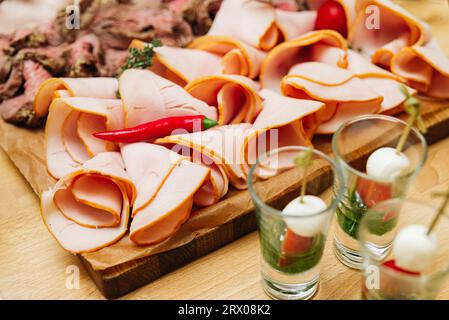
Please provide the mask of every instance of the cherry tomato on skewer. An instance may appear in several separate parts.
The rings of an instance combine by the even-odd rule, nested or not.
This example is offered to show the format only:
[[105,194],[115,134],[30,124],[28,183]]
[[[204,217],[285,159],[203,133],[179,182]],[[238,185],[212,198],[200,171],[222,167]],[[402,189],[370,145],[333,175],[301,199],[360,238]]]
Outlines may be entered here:
[[348,30],[347,29],[347,21],[346,14],[344,8],[340,3],[336,1],[331,0],[323,3],[319,8],[317,12],[317,16],[315,24],[315,29],[318,30],[325,29],[329,29],[334,30],[340,33],[343,37],[347,37]]

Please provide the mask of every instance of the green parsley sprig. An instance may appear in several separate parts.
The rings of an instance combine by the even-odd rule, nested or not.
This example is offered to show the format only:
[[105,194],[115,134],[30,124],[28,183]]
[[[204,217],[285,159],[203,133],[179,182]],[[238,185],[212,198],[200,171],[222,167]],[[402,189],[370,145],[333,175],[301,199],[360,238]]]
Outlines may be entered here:
[[128,69],[145,69],[152,66],[153,61],[153,57],[155,53],[154,49],[163,45],[159,39],[153,39],[150,44],[146,45],[143,49],[133,48],[129,48],[129,54],[126,62],[121,68],[122,72]]

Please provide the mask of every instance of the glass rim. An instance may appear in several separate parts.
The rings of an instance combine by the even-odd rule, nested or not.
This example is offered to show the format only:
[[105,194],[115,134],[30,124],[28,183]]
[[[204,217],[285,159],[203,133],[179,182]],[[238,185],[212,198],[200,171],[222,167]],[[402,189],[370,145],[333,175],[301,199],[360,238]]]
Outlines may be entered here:
[[[390,268],[384,266],[381,261],[376,261],[380,269],[392,276],[399,277],[403,277],[407,279],[419,279],[430,278],[433,276],[442,274],[449,273],[449,263],[443,268],[429,274],[417,275],[413,275],[396,271]],[[435,211],[436,212],[438,210],[436,206],[424,200],[401,198],[392,198],[378,203],[369,209],[367,213],[371,211],[375,211],[376,207],[392,205],[400,203],[407,203],[421,206],[426,207]],[[364,252],[364,261],[368,261],[365,258],[365,254],[370,252],[366,245],[364,239],[363,234],[361,231],[359,234],[359,240],[361,247],[361,251],[363,255]],[[446,219],[449,219],[447,212],[444,212],[443,215]],[[366,265],[375,265],[370,263]],[[361,227],[365,224],[361,223]],[[364,269],[366,268],[365,263],[364,264]],[[445,211],[449,211],[447,208]]]
[[[332,208],[336,208],[343,195],[344,187],[343,175],[339,167],[333,159],[319,150],[313,149],[313,153],[327,161],[331,166],[334,173],[338,178],[340,184],[336,193],[332,198],[332,200],[326,208],[316,213],[306,215],[286,214],[279,210],[269,205],[262,200],[257,193],[254,188],[253,182],[254,172],[260,161],[260,160],[268,157],[274,153],[278,152],[293,150],[304,151],[308,149],[308,147],[302,146],[284,146],[286,147],[277,148],[269,151],[256,159],[256,163],[252,165],[249,171],[247,183],[248,185],[248,190],[252,199],[256,205],[262,208],[271,215],[284,218],[308,218],[324,214]],[[336,183],[333,183],[330,187],[334,188]],[[335,182],[335,175],[334,177]]]
[[[345,122],[337,129],[333,135],[331,144],[333,153],[340,165],[342,166],[350,172],[356,175],[366,179],[381,182],[391,182],[391,179],[379,179],[358,170],[353,167],[342,158],[338,150],[337,143],[338,136],[340,135],[342,130],[353,123],[373,118],[387,121],[399,123],[405,126],[407,126],[406,122],[398,118],[386,115],[376,114],[369,114],[355,117]],[[422,133],[418,131],[415,127],[411,127],[411,131],[417,136],[420,142],[423,147],[423,155],[419,162],[412,171],[406,174],[396,177],[396,179],[401,177],[412,176],[418,172],[424,165],[428,157],[428,145],[426,140]]]

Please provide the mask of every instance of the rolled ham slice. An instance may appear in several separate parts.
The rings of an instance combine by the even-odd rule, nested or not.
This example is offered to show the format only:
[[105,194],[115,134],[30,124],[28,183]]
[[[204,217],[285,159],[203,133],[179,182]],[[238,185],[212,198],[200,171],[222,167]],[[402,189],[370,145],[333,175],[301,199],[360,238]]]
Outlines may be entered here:
[[83,97],[105,99],[115,99],[116,97],[118,86],[118,82],[116,78],[111,78],[100,77],[96,78],[51,78],[42,83],[35,97],[33,107],[37,116],[41,117],[45,116],[48,112],[49,107],[53,99],[61,97]]
[[259,75],[261,65],[266,56],[265,52],[255,48],[241,41],[236,40],[230,37],[206,35],[196,39],[189,44],[189,48],[202,50],[221,56],[221,67],[220,72],[224,74],[235,74],[245,76],[254,79]]
[[[153,58],[153,63],[149,70],[168,80],[173,82],[180,86],[184,87],[188,83],[200,77],[220,73],[222,68],[221,65],[221,57],[215,54],[206,51],[168,46],[163,46],[161,47],[154,48],[155,54]],[[130,46],[131,47],[142,49],[147,44],[138,40],[133,40]]]
[[127,230],[129,218],[130,206],[134,200],[136,191],[133,183],[124,170],[123,160],[118,152],[108,152],[99,154],[71,172],[58,181],[54,187],[42,193],[41,200],[41,212],[43,220],[48,229],[62,247],[70,252],[79,254],[98,250],[114,243],[124,236]]
[[436,43],[430,42],[424,46],[417,46],[407,47],[398,52],[393,59],[391,66],[392,72],[406,79],[408,84],[416,89],[420,92],[434,98],[443,99],[449,98],[449,59]]
[[253,122],[255,118],[261,109],[262,105],[261,99],[257,92],[259,88],[258,84],[250,79],[239,75],[218,75],[200,78],[188,84],[184,89],[194,97],[203,101],[210,106],[215,106],[218,111],[218,121],[220,125],[230,124],[234,124],[242,122]]
[[271,49],[282,41],[291,39],[299,35],[313,30],[317,12],[309,11],[294,12],[275,9],[271,4],[258,1],[224,0],[207,35],[220,36],[227,36],[244,42],[256,48],[267,51]]
[[115,145],[93,137],[91,133],[107,130],[114,130],[123,128],[123,111],[121,101],[114,99],[101,99],[87,98],[70,97],[66,98],[59,98],[53,101],[51,106],[46,124],[45,133],[47,169],[51,176],[58,179],[66,175],[74,169],[97,154],[108,151],[112,151],[116,149]]
[[121,150],[127,171],[137,186],[137,197],[133,207],[132,219],[129,236],[132,241],[139,245],[149,245],[165,240],[177,231],[184,222],[189,218],[191,211],[195,194],[203,185],[210,175],[210,170],[205,166],[192,163],[174,152],[161,146],[147,143],[138,143],[122,146]]
[[[423,45],[430,39],[430,28],[425,22],[415,17],[398,5],[390,1],[384,0],[359,0],[356,5],[356,17],[348,37],[349,41],[355,49],[361,49],[372,58],[373,63],[388,67],[394,54],[404,46]],[[379,23],[376,27],[374,19]]]
[[217,120],[217,109],[194,97],[176,84],[148,70],[127,69],[121,76],[119,80],[119,90],[125,112],[125,127],[132,127],[144,123],[167,117],[175,116],[194,115],[203,115],[213,120]]
[[[243,150],[244,163],[243,167],[245,174],[248,174],[250,168],[256,161],[261,156],[267,152],[276,149],[287,146],[306,146],[311,145],[311,138],[316,128],[316,116],[325,106],[325,104],[317,101],[297,99],[283,96],[271,90],[264,89],[259,93],[264,99],[263,108],[254,123],[250,131],[246,136],[244,141]],[[279,166],[286,163],[292,163],[291,158],[292,154],[284,153],[280,153]]]
[[283,95],[296,98],[317,100],[325,104],[324,110],[318,114],[319,118],[318,123],[320,123],[316,133],[325,134],[332,134],[345,121],[359,115],[376,113],[380,110],[383,97],[370,88],[367,83],[358,78],[351,72],[341,68],[320,62],[307,62],[296,65],[292,68],[287,76],[282,79],[281,88]]
[[346,57],[345,52],[347,48],[345,39],[337,32],[330,30],[318,30],[303,35],[295,39],[282,43],[269,52],[261,67],[260,82],[262,87],[279,92],[281,79],[287,74],[291,67],[299,63],[310,61],[335,60],[339,66],[346,67]]
[[[213,169],[211,194],[213,194],[215,199],[220,198],[226,194],[228,180],[236,189],[246,189],[246,176],[241,167],[243,162],[242,153],[244,139],[251,129],[251,124],[245,123],[240,124],[227,125],[215,127],[205,131],[186,134],[174,135],[159,139],[154,142],[165,145],[185,156],[191,157],[193,163],[200,163],[208,166]],[[203,199],[197,199],[204,203]]]

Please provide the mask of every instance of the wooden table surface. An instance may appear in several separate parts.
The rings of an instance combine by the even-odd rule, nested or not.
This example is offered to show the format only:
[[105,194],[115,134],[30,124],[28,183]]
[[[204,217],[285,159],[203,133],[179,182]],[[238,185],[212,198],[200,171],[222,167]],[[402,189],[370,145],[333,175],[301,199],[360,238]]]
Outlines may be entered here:
[[[9,160],[4,152],[0,148],[0,299],[101,299],[102,295],[96,288],[76,257],[60,248],[45,228],[40,217],[38,199],[25,180]],[[236,241],[125,296],[124,299],[267,299],[260,284],[259,261],[259,246],[256,231]],[[349,269],[337,261],[332,252],[331,240],[329,239],[323,260],[323,270],[320,288],[314,299],[356,299],[360,298],[361,276],[359,272]],[[430,153],[428,161],[418,177],[415,186],[410,194],[410,198],[429,200],[432,192],[445,189],[449,184],[449,138],[430,147]],[[433,34],[445,51],[449,53],[449,36],[447,32],[449,23],[449,8],[446,0],[425,0],[421,1],[396,1],[431,24]],[[77,266],[80,271],[79,288],[71,288],[73,273]],[[449,279],[438,298],[449,299]]]

